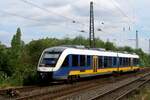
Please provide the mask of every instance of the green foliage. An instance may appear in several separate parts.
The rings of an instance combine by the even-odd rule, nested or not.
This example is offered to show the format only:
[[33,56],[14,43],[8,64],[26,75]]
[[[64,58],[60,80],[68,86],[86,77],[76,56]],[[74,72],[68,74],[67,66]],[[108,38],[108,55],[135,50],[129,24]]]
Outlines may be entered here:
[[8,53],[10,54],[9,57],[10,59],[11,57],[10,62],[11,67],[12,65],[12,69],[13,71],[18,70],[21,65],[20,59],[21,61],[21,55],[23,50],[23,46],[24,44],[22,40],[21,39],[21,32],[20,28],[18,28],[15,35],[13,37],[11,43],[11,48],[10,48]]
[[134,53],[135,52],[134,49],[130,48],[132,47],[126,46],[124,47],[120,47],[119,46],[118,51],[125,51],[129,53]]
[[11,48],[12,52],[15,56],[16,57],[18,58],[20,56],[22,45],[21,36],[21,32],[20,28],[18,28],[16,33],[13,37],[11,44]]
[[116,48],[113,43],[112,43],[108,41],[105,43],[105,48],[106,50],[110,50],[115,51],[116,49]]
[[[101,40],[97,38],[95,39],[96,43],[96,47],[99,48],[105,48],[105,43]],[[89,44],[88,40],[89,41],[88,39],[87,44]]]
[[9,65],[9,59],[10,61],[8,54],[7,55],[8,50],[4,45],[0,44],[0,71],[2,71],[9,76],[12,74],[12,71]]
[[140,65],[143,66],[147,67],[150,66],[150,59],[149,61],[150,57],[150,56],[143,52],[142,49],[136,49],[135,52],[137,54],[140,56]]

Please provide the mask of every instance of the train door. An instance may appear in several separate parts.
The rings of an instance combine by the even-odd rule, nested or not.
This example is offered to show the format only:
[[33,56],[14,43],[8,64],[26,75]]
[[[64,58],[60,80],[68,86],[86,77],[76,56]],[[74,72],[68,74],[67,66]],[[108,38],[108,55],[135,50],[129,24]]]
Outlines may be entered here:
[[131,62],[130,60],[131,65],[131,69],[133,69],[133,58],[130,58]]
[[93,56],[92,62],[93,72],[97,72],[98,64],[98,56]]

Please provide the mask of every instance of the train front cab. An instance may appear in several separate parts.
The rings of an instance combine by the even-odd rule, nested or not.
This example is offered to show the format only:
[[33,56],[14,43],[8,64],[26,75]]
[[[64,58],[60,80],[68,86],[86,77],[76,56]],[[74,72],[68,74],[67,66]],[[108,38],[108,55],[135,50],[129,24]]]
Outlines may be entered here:
[[54,51],[44,51],[41,56],[40,61],[39,59],[38,70],[37,68],[38,71],[37,72],[39,81],[44,82],[48,82],[53,81],[53,75],[54,71],[53,70],[55,67],[57,63],[57,59],[58,60],[61,53],[62,52]]

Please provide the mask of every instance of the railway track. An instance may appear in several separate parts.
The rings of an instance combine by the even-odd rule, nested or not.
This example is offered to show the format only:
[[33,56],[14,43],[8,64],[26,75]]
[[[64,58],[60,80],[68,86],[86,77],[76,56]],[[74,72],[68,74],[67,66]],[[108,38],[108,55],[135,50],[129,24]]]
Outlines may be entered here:
[[92,98],[89,99],[96,100],[109,100],[111,97],[111,100],[120,100],[125,96],[135,90],[149,81],[150,81],[150,73],[149,73],[145,75],[134,79],[130,81],[128,81],[120,85],[118,83],[118,86],[110,88],[111,89],[107,91],[100,95],[96,96]]
[[[33,90],[37,88],[37,86],[23,86],[21,87],[14,87],[2,89],[0,89],[0,95],[4,95],[8,93],[10,93],[11,96],[11,92],[20,91],[18,92],[23,92]],[[12,95],[13,95],[13,94],[12,93]]]
[[59,97],[58,100],[67,100],[65,99],[70,100],[120,100],[128,94],[130,93],[139,87],[143,85],[149,81],[150,81],[150,72],[147,73],[143,75],[137,76],[133,76],[135,77],[125,79],[111,84],[105,85],[104,87],[96,86],[92,88],[82,91],[78,93],[71,94],[67,96]]
[[[5,99],[24,100],[33,100],[37,99],[38,100],[47,99],[51,100],[56,99],[62,100],[71,99],[81,99],[85,100],[90,99],[97,99],[102,98],[99,96],[95,94],[100,93],[99,92],[100,88],[102,92],[102,89],[107,90],[106,87],[108,88],[107,86],[110,86],[111,89],[111,85],[116,83],[121,82],[119,83],[121,84],[127,81],[133,81],[134,78],[139,76],[139,75],[143,75],[143,73],[146,73],[150,71],[146,70],[143,70],[143,71],[135,73],[123,75],[118,77],[112,78],[105,78],[89,80],[75,83],[76,84],[65,84],[49,86],[41,87],[30,87],[13,89],[11,90],[15,90],[19,91],[19,96],[9,97]],[[0,91],[0,95],[1,93],[4,94],[4,92],[2,93],[1,89]],[[133,78],[129,78],[128,80],[128,77],[133,77]],[[91,94],[92,91],[94,94]],[[7,90],[6,88],[5,93]],[[96,93],[94,92],[93,91],[96,91]]]

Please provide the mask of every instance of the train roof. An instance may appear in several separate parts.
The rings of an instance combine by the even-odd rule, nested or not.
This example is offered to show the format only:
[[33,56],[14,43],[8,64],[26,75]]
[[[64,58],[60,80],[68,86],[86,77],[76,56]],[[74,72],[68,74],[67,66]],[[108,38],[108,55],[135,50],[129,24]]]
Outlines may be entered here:
[[93,49],[82,47],[84,46],[79,47],[81,46],[55,46],[57,47],[53,47],[45,49],[44,51],[50,51],[59,52],[63,52],[65,50],[66,53],[71,54],[75,54],[88,55],[92,55],[107,56],[115,56],[113,57],[117,56],[120,57],[135,58],[139,58],[139,56],[135,54],[123,53],[120,52],[106,51],[102,49],[102,50],[98,48],[93,48],[95,49],[91,48]]
[[57,47],[46,48],[44,51],[50,51],[61,52],[68,48],[68,47],[57,46]]

